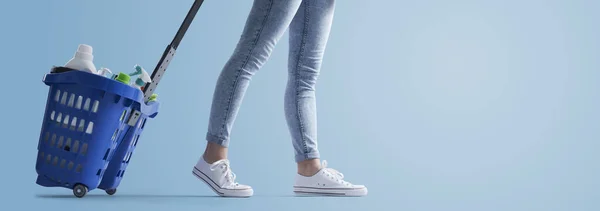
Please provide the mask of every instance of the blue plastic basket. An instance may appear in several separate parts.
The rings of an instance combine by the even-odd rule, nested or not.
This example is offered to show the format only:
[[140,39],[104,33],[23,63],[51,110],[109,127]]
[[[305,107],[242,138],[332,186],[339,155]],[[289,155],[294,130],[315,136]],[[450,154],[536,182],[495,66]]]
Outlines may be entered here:
[[[42,82],[50,87],[38,145],[38,156],[36,164],[36,170],[38,175],[36,183],[46,187],[63,187],[72,189],[76,197],[83,197],[88,191],[99,187],[101,181],[107,185],[100,187],[108,192],[116,190],[127,164],[122,162],[135,148],[131,137],[139,137],[146,119],[156,117],[159,106],[158,102],[143,103],[143,94],[140,90],[114,80],[90,73],[75,70],[67,72],[46,74]],[[140,111],[140,117],[132,127],[127,123],[131,115],[135,111]],[[113,169],[118,169],[124,171],[113,173]]]

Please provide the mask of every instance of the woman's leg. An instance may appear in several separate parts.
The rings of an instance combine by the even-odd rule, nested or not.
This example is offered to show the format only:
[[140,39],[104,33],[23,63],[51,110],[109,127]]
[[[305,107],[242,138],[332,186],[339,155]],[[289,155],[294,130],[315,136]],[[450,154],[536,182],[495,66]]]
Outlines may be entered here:
[[253,191],[250,186],[238,184],[227,159],[226,149],[234,121],[251,78],[262,66],[266,62],[277,42],[287,29],[299,7],[302,0],[255,0],[241,37],[233,54],[224,67],[218,79],[214,93],[206,139],[208,143],[203,156],[199,160],[194,168],[192,173],[211,187],[219,196],[248,197],[253,195]]
[[207,161],[212,162],[226,158],[226,148],[228,147],[230,134],[239,109],[252,76],[260,69],[267,60],[276,44],[288,27],[298,9],[302,0],[255,0],[244,29],[240,39],[234,52],[224,67],[218,79],[214,93],[210,115],[208,129],[206,136],[208,143],[204,156]]
[[290,26],[289,78],[285,98],[285,105],[286,117],[292,137],[298,165],[298,173],[295,178],[294,191],[299,194],[317,194],[343,196],[363,196],[367,194],[367,188],[362,185],[354,185],[344,180],[344,176],[338,171],[327,167],[325,160],[322,167],[319,163],[319,152],[317,148],[317,117],[315,93],[315,87],[329,35],[335,6],[335,0],[303,0],[303,1]]
[[294,18],[290,26],[290,37],[289,68],[288,81],[285,96],[285,112],[295,151],[295,161],[298,162],[298,173],[304,175],[313,174],[320,169],[319,160],[319,152],[317,148],[317,113],[316,106],[315,87],[321,66],[332,23],[334,12],[335,0],[304,0]]

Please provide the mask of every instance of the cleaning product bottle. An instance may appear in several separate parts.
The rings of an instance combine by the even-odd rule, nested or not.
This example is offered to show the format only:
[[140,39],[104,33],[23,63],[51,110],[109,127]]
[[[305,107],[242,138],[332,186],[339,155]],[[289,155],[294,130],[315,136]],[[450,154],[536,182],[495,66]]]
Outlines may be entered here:
[[134,67],[135,72],[129,74],[129,76],[133,76],[140,75],[145,71],[144,68],[139,65],[136,64]]
[[98,69],[98,75],[104,76],[107,77],[111,77],[107,75],[106,74],[106,73],[110,73],[110,75],[113,75],[112,71],[110,71],[110,69],[102,67],[99,71]]
[[143,87],[148,83],[152,82],[150,77],[148,73],[142,68],[142,72],[140,76],[134,81],[132,85],[137,88],[142,90],[143,92]]
[[118,74],[115,80],[116,80],[122,83],[129,85],[130,81],[130,76],[127,74],[121,72],[121,73]]
[[80,44],[78,47],[77,51],[74,55],[73,58],[66,63],[65,67],[78,70],[89,72],[97,75],[97,71],[93,63],[93,54],[92,56],[93,49],[91,46],[84,44]]

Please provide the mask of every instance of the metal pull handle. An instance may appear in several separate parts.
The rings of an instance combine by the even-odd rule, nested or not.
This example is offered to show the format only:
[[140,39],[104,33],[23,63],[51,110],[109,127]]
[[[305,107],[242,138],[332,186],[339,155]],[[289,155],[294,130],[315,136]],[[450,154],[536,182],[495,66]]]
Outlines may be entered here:
[[168,45],[163,54],[157,65],[151,75],[152,82],[146,85],[143,90],[144,94],[144,101],[148,102],[150,98],[156,89],[168,66],[175,54],[177,49],[187,30],[191,24],[194,18],[202,4],[205,0],[195,0],[195,1],[186,16],[175,36],[171,43]]

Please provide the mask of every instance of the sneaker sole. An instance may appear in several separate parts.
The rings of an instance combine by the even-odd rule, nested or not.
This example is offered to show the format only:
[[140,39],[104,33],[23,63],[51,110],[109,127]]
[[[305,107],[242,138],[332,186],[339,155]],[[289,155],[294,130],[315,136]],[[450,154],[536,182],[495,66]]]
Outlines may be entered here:
[[303,196],[315,196],[313,195],[320,196],[334,196],[349,197],[353,197],[366,196],[368,192],[366,188],[321,188],[307,187],[303,187],[295,186],[294,188],[294,192],[296,195]]
[[224,197],[229,197],[246,198],[250,197],[254,194],[252,189],[244,189],[238,190],[224,189],[217,186],[212,179],[211,179],[202,172],[195,167],[194,167],[192,171],[192,173],[195,177],[199,179],[209,186],[217,195]]

